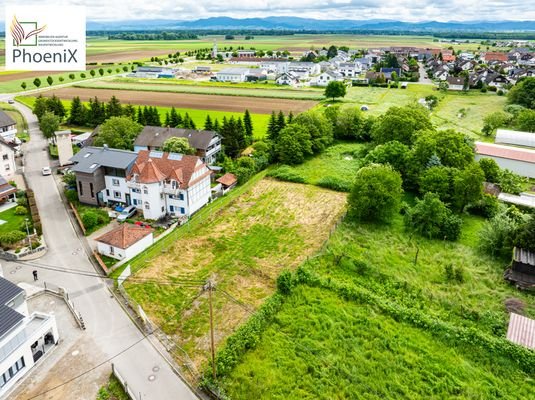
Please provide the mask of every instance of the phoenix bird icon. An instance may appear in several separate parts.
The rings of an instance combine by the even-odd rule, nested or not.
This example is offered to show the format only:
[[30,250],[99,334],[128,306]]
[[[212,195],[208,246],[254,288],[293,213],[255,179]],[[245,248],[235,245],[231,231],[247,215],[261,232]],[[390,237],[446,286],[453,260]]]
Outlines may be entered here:
[[46,27],[46,25],[40,28],[32,30],[28,33],[25,33],[24,29],[15,16],[14,15],[11,25],[10,29],[16,46],[18,46],[25,40],[29,39],[29,38],[38,34],[43,31]]

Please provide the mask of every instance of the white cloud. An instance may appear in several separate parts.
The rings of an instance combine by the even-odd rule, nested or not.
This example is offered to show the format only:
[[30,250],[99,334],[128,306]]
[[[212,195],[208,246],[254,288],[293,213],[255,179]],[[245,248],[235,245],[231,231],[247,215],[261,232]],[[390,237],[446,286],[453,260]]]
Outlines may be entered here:
[[[499,20],[535,20],[535,10],[530,1],[520,0],[489,0],[478,2],[471,0],[445,0],[441,1],[421,0],[401,0],[385,2],[373,0],[249,0],[238,2],[227,2],[219,0],[163,0],[150,2],[145,0],[55,0],[43,2],[51,7],[58,6],[59,13],[62,5],[86,5],[88,20],[165,19],[185,20],[221,16],[226,16],[238,18],[253,17],[263,17],[277,15],[307,17],[322,19],[391,19],[407,21],[427,21],[431,20],[442,21]],[[5,4],[20,4],[20,0],[2,0],[0,6],[1,14]],[[43,4],[42,1],[29,0],[23,4]]]

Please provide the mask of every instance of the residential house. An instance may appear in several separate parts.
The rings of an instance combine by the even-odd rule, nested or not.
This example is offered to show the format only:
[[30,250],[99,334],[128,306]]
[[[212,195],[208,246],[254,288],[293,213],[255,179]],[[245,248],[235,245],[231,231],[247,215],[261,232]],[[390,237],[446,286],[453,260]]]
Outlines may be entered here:
[[167,215],[178,216],[190,216],[209,202],[211,195],[211,172],[199,157],[187,155],[141,150],[127,177],[127,186],[130,190],[132,204],[142,211],[145,219],[155,220]]
[[216,75],[217,80],[223,82],[231,82],[236,83],[241,82],[245,82],[247,76],[250,72],[250,68],[226,68],[217,72]]
[[516,147],[482,142],[476,142],[476,161],[482,158],[490,158],[495,160],[501,169],[508,169],[517,174],[526,177],[535,178],[535,150],[533,149]]
[[154,243],[153,230],[150,228],[127,223],[123,223],[118,227],[96,238],[97,249],[98,253],[121,261],[125,261],[131,259]]
[[352,78],[357,76],[361,73],[361,69],[359,64],[352,62],[345,62],[343,63],[338,64],[338,68],[337,72],[338,72],[343,76],[347,78]]
[[381,67],[380,72],[383,73],[387,82],[393,79],[392,76],[393,72],[394,73],[396,74],[398,79],[400,79],[402,75],[402,71],[401,68],[382,68]]
[[507,62],[508,58],[507,53],[499,52],[486,52],[481,54],[481,60],[485,62],[486,63],[493,61]]
[[321,74],[318,77],[315,82],[316,87],[317,86],[326,86],[331,82],[342,82],[344,79],[343,75],[337,72],[333,71],[326,71]]
[[254,50],[238,50],[237,53],[237,55],[239,58],[244,57],[255,57],[256,53],[256,51]]
[[464,86],[465,80],[463,77],[456,77],[450,76],[445,80],[448,84],[448,89],[451,90],[456,91],[460,91],[464,90]]
[[126,177],[133,165],[137,157],[137,153],[124,150],[111,149],[106,146],[102,147],[96,147],[88,146],[83,148],[70,159],[74,164],[71,169],[76,176],[76,184],[79,201],[84,204],[101,205],[112,202],[131,204],[131,195],[126,183]]
[[0,138],[7,142],[13,142],[16,136],[17,130],[16,122],[4,111],[0,110]]
[[134,142],[134,151],[146,150],[153,151],[151,150],[161,151],[164,143],[168,138],[177,137],[187,138],[190,146],[195,150],[195,154],[205,163],[209,165],[215,163],[218,155],[221,151],[221,138],[216,131],[196,130],[177,128],[150,126],[145,126]]
[[275,81],[277,85],[283,85],[296,86],[298,85],[300,81],[298,77],[292,73],[288,72],[286,72],[281,74],[276,77]]
[[37,312],[29,313],[23,289],[0,276],[0,398],[4,397],[20,379],[24,377],[40,359],[58,343],[59,336],[55,316]]
[[0,136],[0,175],[10,179],[16,172],[16,162],[15,157],[16,153],[14,144],[8,142]]
[[293,72],[299,75],[306,73],[306,75],[314,76],[321,73],[321,69],[318,63],[308,62],[290,62],[288,66],[288,72]]
[[12,186],[4,177],[0,175],[0,204],[3,204],[7,202],[15,202],[16,200],[16,194],[17,190],[16,187]]

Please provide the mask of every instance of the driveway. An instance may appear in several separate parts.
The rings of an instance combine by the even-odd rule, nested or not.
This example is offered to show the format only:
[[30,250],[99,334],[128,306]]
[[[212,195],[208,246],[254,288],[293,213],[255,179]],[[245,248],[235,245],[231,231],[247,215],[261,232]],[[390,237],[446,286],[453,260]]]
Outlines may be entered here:
[[[34,191],[42,222],[45,239],[49,249],[45,256],[30,264],[3,263],[5,276],[14,282],[31,282],[32,270],[38,269],[40,282],[47,281],[63,287],[74,296],[73,301],[83,318],[87,327],[76,347],[79,352],[80,363],[74,363],[68,358],[57,361],[64,367],[60,382],[66,382],[96,366],[102,365],[89,373],[95,374],[95,391],[90,390],[78,393],[78,379],[46,394],[47,399],[58,399],[75,398],[79,400],[94,400],[98,386],[105,382],[105,377],[111,370],[111,362],[115,363],[135,393],[139,393],[141,398],[148,400],[197,399],[196,395],[178,376],[152,343],[156,339],[143,336],[109,292],[103,279],[95,276],[95,269],[89,260],[82,243],[71,224],[69,216],[61,200],[53,176],[41,176],[41,166],[49,164],[45,140],[39,130],[35,117],[27,107],[17,103],[16,107],[22,112],[28,123],[31,140],[25,146],[25,172],[29,185]],[[55,387],[59,384],[52,369],[43,372],[37,367],[31,374],[44,374],[38,385],[27,384],[22,400]],[[69,273],[50,270],[50,266],[76,271]],[[76,393],[76,397],[64,393]]]
[[432,80],[431,80],[427,77],[427,73],[424,67],[424,64],[422,63],[418,63],[419,67],[419,79],[418,83],[423,84],[433,85],[434,84]]

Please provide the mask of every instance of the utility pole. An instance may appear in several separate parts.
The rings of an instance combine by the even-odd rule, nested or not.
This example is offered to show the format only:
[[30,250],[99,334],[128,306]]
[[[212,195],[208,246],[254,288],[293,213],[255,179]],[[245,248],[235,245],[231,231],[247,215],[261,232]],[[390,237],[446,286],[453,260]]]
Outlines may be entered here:
[[29,232],[29,228],[28,223],[29,219],[27,218],[25,218],[25,222],[27,234],[30,250],[32,250],[32,245],[30,236]]
[[209,305],[210,327],[211,346],[212,368],[214,382],[216,379],[216,373],[215,354],[214,331],[213,315],[212,292],[215,288],[215,286],[212,281],[213,280],[208,280],[207,288],[209,292]]

